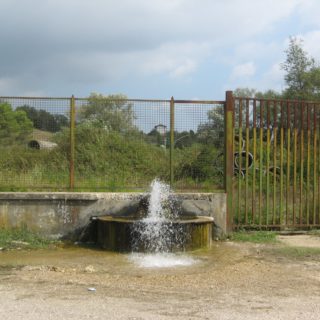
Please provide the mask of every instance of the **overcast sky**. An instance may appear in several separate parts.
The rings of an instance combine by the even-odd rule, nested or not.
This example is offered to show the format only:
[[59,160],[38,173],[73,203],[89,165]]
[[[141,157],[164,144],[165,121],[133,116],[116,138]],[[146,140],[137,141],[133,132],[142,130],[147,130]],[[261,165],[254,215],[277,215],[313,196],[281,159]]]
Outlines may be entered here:
[[284,89],[283,74],[278,65],[285,60],[285,51],[290,36],[297,36],[304,39],[304,47],[315,59],[320,60],[320,0],[22,0],[0,0],[0,95],[65,96],[75,95],[84,98],[94,91],[105,94],[123,93],[132,98],[168,98],[172,97],[184,99],[224,99],[225,90],[232,90],[238,87],[249,87],[264,91],[268,89],[280,90]]

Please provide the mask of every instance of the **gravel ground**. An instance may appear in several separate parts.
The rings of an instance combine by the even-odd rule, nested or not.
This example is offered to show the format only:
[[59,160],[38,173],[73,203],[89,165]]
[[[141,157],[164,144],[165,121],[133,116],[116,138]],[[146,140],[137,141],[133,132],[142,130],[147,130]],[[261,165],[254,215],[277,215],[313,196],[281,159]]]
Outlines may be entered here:
[[190,257],[198,262],[190,266],[162,268],[140,268],[125,254],[112,254],[101,251],[82,248],[31,251],[19,250],[0,252],[0,320],[71,319],[212,319],[257,319],[261,320],[268,319],[319,319],[320,311],[320,252],[309,253],[305,256],[289,256],[281,254],[279,250],[291,246],[307,247],[308,242],[319,241],[320,249],[320,238],[308,237],[299,242],[296,237],[284,237],[283,244],[267,245],[229,242],[215,243],[211,250],[192,253]]

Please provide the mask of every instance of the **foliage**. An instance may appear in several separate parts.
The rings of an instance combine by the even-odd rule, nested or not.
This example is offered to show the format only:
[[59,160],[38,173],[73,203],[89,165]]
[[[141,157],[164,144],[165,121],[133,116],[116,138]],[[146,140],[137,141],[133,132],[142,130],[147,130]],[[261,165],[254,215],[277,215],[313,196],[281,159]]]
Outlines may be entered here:
[[249,97],[253,98],[256,97],[257,91],[257,90],[253,88],[243,87],[239,87],[241,88],[236,88],[233,92],[233,96],[239,98],[244,98]]
[[238,232],[233,232],[231,236],[231,240],[236,241],[244,242],[261,243],[276,243],[277,241],[276,236],[278,235],[274,232],[269,231],[265,231],[249,232],[240,231]]
[[204,123],[200,124],[197,131],[198,141],[202,143],[212,145],[216,148],[222,149],[224,144],[224,110],[221,106],[220,108],[214,108],[208,111],[207,115],[208,117],[208,121]]
[[0,228],[0,247],[4,249],[11,249],[19,247],[30,248],[44,248],[56,242],[46,239],[36,233],[29,230],[25,227],[19,227],[21,228],[8,229]]
[[[201,143],[213,146],[221,151],[223,150],[224,142],[224,107],[216,107],[208,111],[207,115],[208,121],[203,123],[199,125],[196,135],[197,137],[197,141]],[[234,97],[241,98],[246,98],[246,97],[262,99],[280,99],[282,95],[272,90],[268,90],[265,92],[261,92],[254,89],[246,88],[237,88],[233,93]],[[237,106],[235,109],[235,123],[237,126],[239,119],[239,109]],[[245,119],[244,115],[245,109],[243,105],[242,112],[242,119]],[[257,114],[257,121],[260,122],[260,114]],[[249,121],[253,121],[251,116]],[[266,107],[264,111],[266,114]]]
[[135,116],[132,108],[132,104],[126,100],[126,96],[122,94],[105,96],[96,93],[92,93],[88,100],[88,104],[82,106],[78,113],[78,119],[79,123],[92,127],[101,128],[108,132],[115,131],[123,133],[133,131],[138,131],[134,124]]
[[16,142],[24,142],[27,136],[32,130],[32,123],[27,117],[25,112],[21,110],[13,110],[10,104],[6,103],[0,103],[0,137],[2,145],[9,144]]
[[[75,168],[81,177],[95,176],[104,178],[106,183],[113,181],[124,183],[127,185],[134,184],[134,180],[145,181],[151,181],[155,176],[166,177],[169,171],[168,166],[168,153],[163,149],[151,144],[146,143],[139,135],[123,134],[115,131],[107,132],[104,128],[87,126],[85,123],[76,127],[76,157]],[[69,130],[65,129],[61,134],[56,137],[61,154],[69,154]]]
[[[189,147],[198,141],[198,135],[192,130],[188,130],[190,131],[174,131],[174,148],[177,149],[182,149],[188,147]],[[165,136],[161,135],[156,129],[152,129],[147,135],[146,137],[146,141],[155,144],[159,146],[164,146],[167,148],[171,147],[170,146],[170,132],[166,132]]]
[[220,175],[217,169],[214,165],[215,159],[217,155],[217,150],[207,145],[194,144],[190,148],[186,148],[181,150],[180,157],[180,161],[176,161],[175,178],[178,180],[188,177],[198,182],[201,182],[207,180],[212,180]]
[[42,109],[38,110],[36,108],[28,106],[29,105],[25,105],[20,107],[19,107],[15,110],[24,111],[27,115],[28,117],[33,123],[34,128],[41,130],[52,132],[56,132],[60,131],[63,127],[65,127],[69,125],[69,121],[67,117],[61,114],[54,114],[54,115]]
[[146,141],[150,142],[151,143],[155,144],[159,146],[164,145],[162,146],[166,146],[169,144],[167,143],[168,139],[167,136],[164,136],[159,133],[155,128],[148,133],[146,137]]
[[198,142],[198,135],[192,130],[188,130],[190,131],[183,131],[181,132],[175,131],[174,140],[174,148],[178,149],[182,149],[191,147],[194,144]]
[[286,60],[281,66],[286,73],[284,77],[287,87],[284,93],[284,97],[292,99],[299,99],[310,100],[319,98],[320,86],[320,68],[317,66],[314,58],[309,56],[306,51],[303,50],[302,44],[302,40],[292,37],[290,41],[288,49],[285,51],[287,55]]

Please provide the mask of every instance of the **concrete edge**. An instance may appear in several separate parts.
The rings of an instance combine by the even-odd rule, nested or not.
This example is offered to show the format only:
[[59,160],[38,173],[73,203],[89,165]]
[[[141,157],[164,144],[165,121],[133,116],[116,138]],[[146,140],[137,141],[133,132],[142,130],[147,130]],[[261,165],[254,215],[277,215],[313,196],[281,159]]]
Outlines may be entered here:
[[[119,200],[130,199],[134,199],[144,197],[149,193],[129,192],[68,192],[0,192],[0,200],[67,200],[94,201],[102,199]],[[211,193],[173,193],[174,196],[180,199],[189,199],[206,200],[210,199],[214,194],[222,194],[213,192]]]

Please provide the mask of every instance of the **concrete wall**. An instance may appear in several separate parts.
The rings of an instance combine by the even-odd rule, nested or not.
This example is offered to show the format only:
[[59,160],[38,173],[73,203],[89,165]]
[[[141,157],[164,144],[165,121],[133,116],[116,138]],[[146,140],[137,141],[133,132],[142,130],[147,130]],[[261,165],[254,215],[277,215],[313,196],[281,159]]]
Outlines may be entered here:
[[[77,240],[83,235],[85,230],[90,226],[90,217],[109,214],[110,215],[130,215],[135,213],[138,209],[142,199],[148,196],[142,193],[92,193],[46,192],[36,193],[2,192],[0,195],[0,228],[11,228],[25,226],[29,229],[39,233],[50,238],[68,238],[73,240]],[[190,193],[186,194],[173,194],[180,207],[182,214],[213,216],[215,224],[213,237],[224,237],[226,230],[226,195],[223,193]]]

